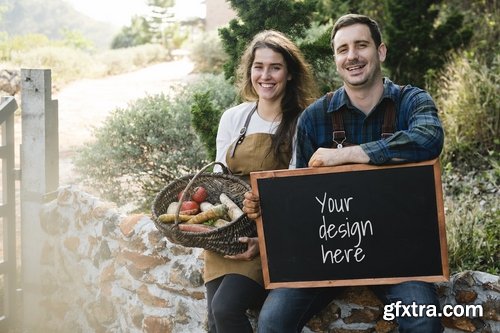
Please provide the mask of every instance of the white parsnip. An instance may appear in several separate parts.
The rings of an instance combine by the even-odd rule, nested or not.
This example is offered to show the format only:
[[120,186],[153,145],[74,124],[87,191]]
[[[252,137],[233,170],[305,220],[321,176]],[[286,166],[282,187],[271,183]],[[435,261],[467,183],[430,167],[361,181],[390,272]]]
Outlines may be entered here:
[[228,214],[231,220],[233,221],[237,219],[244,214],[244,213],[240,207],[229,198],[226,194],[222,193],[221,193],[219,198],[221,203],[227,206],[228,208]]
[[223,217],[228,212],[228,208],[225,204],[221,204],[215,206],[211,209],[193,216],[191,219],[186,222],[186,223],[191,224],[199,224],[207,221],[213,219],[217,219]]
[[205,201],[201,203],[200,204],[200,209],[202,212],[207,211],[213,208],[215,206],[212,203]]
[[217,221],[215,221],[213,225],[218,228],[223,227],[230,224],[232,222],[227,221],[223,219],[217,219]]
[[176,201],[172,202],[171,202],[167,208],[167,209],[166,213],[169,214],[175,214],[177,210],[177,208],[179,204],[179,202],[174,202]]

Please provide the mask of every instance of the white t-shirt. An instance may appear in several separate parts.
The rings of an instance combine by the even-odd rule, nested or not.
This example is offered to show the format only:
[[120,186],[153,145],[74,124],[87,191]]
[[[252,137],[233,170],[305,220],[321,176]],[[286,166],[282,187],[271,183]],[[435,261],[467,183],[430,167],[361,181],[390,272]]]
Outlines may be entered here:
[[[240,130],[244,127],[245,122],[248,115],[257,104],[254,102],[244,102],[225,111],[222,115],[219,124],[216,142],[216,161],[221,163],[227,166],[226,161],[226,154],[231,144],[237,140],[240,134]],[[254,112],[250,121],[245,135],[259,133],[274,134],[280,122],[272,122],[262,119],[257,112]],[[222,172],[220,165],[216,165],[214,168],[214,172]]]

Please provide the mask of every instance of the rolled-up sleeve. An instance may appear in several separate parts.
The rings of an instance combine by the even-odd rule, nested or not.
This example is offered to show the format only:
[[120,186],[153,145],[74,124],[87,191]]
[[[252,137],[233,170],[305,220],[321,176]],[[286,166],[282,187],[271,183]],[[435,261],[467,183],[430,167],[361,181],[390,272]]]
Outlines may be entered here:
[[311,119],[305,111],[299,119],[297,127],[296,143],[295,148],[295,168],[303,168],[308,166],[309,159],[312,156],[316,149],[311,131],[313,129],[311,125]]
[[396,127],[396,132],[390,138],[364,143],[360,145],[370,158],[370,162],[378,165],[393,161],[416,162],[432,159],[438,157],[442,150],[444,142],[444,133],[435,104],[430,95],[426,92],[420,89],[414,88],[403,97],[399,110]]

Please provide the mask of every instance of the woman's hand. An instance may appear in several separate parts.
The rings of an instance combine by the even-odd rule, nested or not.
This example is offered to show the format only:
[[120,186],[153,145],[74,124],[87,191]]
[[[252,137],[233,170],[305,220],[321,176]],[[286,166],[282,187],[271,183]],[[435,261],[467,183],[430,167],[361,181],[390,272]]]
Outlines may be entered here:
[[244,194],[243,207],[243,212],[247,214],[248,218],[252,219],[256,219],[257,218],[261,215],[260,212],[260,207],[259,196],[251,192],[247,192]]
[[239,260],[243,260],[248,261],[252,260],[259,255],[259,249],[258,238],[256,237],[251,238],[247,237],[240,237],[239,240],[241,243],[245,243],[249,244],[246,251],[242,253],[234,255],[226,255],[223,257],[230,259]]

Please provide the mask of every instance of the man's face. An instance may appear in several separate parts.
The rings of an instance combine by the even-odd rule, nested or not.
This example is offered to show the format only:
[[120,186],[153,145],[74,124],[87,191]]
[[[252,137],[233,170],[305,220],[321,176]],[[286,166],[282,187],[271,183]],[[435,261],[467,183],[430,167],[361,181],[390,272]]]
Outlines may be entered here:
[[337,31],[333,41],[335,62],[338,72],[346,85],[353,88],[371,86],[377,80],[381,78],[381,62],[385,61],[386,48],[383,43],[377,48],[372,37],[368,26],[361,24],[356,24],[342,28]]

